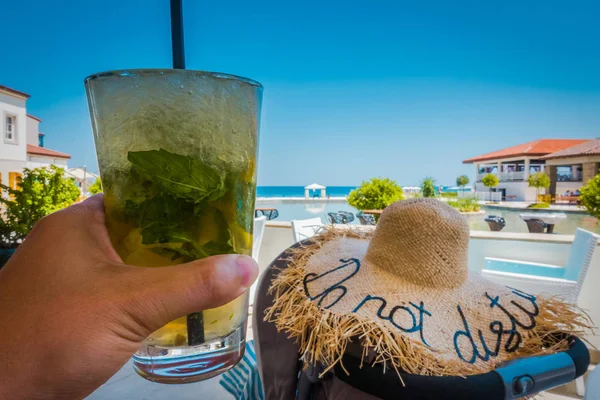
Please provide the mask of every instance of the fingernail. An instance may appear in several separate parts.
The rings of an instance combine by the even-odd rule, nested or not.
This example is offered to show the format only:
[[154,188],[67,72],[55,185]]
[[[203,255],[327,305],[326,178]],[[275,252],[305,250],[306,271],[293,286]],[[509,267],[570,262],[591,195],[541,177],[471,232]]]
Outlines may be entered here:
[[251,257],[243,255],[239,255],[236,259],[236,263],[239,267],[242,278],[242,285],[247,288],[251,286],[254,280],[258,266],[254,259]]

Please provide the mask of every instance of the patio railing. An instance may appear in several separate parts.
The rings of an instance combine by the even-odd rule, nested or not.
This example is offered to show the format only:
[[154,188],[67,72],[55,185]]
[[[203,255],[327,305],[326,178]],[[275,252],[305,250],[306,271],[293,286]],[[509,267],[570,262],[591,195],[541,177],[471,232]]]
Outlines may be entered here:
[[[494,174],[498,176],[501,182],[502,181],[520,181],[524,179],[524,171],[514,171],[512,172],[503,172],[499,174],[495,173]],[[477,177],[477,181],[481,181],[484,176],[488,174],[487,173],[479,174],[478,172]]]

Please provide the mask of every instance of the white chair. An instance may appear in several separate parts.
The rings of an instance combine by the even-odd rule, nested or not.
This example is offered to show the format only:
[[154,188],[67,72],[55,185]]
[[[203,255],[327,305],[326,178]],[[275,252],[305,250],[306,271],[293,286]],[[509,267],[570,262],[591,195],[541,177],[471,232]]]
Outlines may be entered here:
[[566,267],[507,259],[492,258],[486,257],[482,276],[497,283],[525,291],[533,294],[546,293],[559,295],[569,302],[577,303],[581,289],[591,263],[592,257],[597,247],[600,236],[582,229],[577,229],[570,251]]
[[587,380],[584,393],[582,394],[578,387],[577,395],[584,396],[584,400],[600,400],[600,368],[596,367],[588,373]]
[[252,256],[254,260],[258,262],[260,248],[264,234],[267,217],[264,215],[254,220],[253,239]]
[[292,231],[295,243],[304,240],[313,236],[316,234],[323,224],[321,218],[310,218],[312,219],[300,220],[291,220],[292,227]]
[[[264,214],[263,216],[254,219],[253,238],[252,258],[258,263],[259,261],[259,254],[262,241],[264,234],[267,218]],[[254,302],[255,293],[258,280],[258,278],[251,287],[249,294],[249,305],[253,306]]]

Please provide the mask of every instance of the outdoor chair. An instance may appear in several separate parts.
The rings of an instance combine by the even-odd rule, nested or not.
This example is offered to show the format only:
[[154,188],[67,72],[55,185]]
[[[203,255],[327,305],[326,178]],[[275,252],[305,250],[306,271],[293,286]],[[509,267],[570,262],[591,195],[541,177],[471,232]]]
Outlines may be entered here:
[[544,292],[562,297],[569,301],[576,303],[584,281],[591,263],[592,257],[596,249],[600,236],[585,230],[578,228],[572,244],[566,266],[561,266],[524,261],[486,257],[482,276],[494,281],[529,293],[536,294]]
[[362,213],[364,214],[357,215],[357,217],[362,225],[376,225],[376,221],[374,216],[370,214],[366,214]]
[[255,218],[257,218],[261,216],[266,216],[267,220],[271,220],[276,219],[279,215],[279,213],[277,209],[272,209],[268,210],[255,210]]
[[343,223],[347,224],[353,222],[355,218],[354,219],[354,214],[351,212],[343,211],[339,211],[338,214],[342,217]]
[[539,219],[527,219],[525,221],[528,227],[528,229],[530,233],[546,233],[546,230],[548,226],[549,225]]
[[253,239],[252,257],[258,262],[260,248],[264,234],[267,217],[263,215],[259,217],[254,220]]
[[330,212],[326,215],[328,215],[330,222],[330,223],[335,224],[344,224],[345,222],[344,218],[339,214],[341,213],[331,212]]
[[300,220],[291,220],[292,227],[292,231],[295,243],[309,238],[315,235],[321,228],[323,224],[321,218],[315,218]]
[[490,231],[500,231],[504,228],[506,224],[504,218],[492,215],[491,215],[484,219],[485,221],[488,225],[490,229]]
[[[495,282],[533,294],[546,293],[559,296],[572,303],[577,303],[581,290],[591,264],[592,258],[597,247],[600,236],[585,230],[578,228],[572,244],[566,266],[560,266],[507,259],[485,258],[485,266],[481,273],[483,277]],[[583,378],[577,378],[576,383],[578,395],[583,396]]]

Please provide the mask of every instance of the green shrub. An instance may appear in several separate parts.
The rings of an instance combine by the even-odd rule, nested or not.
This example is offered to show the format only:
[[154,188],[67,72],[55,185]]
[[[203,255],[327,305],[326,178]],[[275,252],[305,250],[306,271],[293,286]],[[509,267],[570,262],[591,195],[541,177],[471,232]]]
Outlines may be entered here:
[[580,191],[580,199],[581,205],[585,207],[588,212],[593,216],[598,219],[600,219],[600,173],[594,177],[595,178],[590,179],[584,187]]
[[461,212],[475,212],[480,211],[480,205],[477,198],[460,198],[462,199],[448,201],[447,204],[455,208]]
[[457,198],[458,196],[458,192],[443,192],[441,195],[442,198]]
[[48,168],[24,169],[23,177],[17,177],[17,190],[0,183],[1,192],[0,203],[5,210],[0,221],[0,247],[9,248],[16,247],[19,241],[24,239],[31,230],[35,223],[47,215],[70,205],[78,199],[80,192],[73,179],[63,179],[64,170],[54,165]]
[[394,181],[387,178],[372,178],[371,180],[362,182],[361,186],[349,193],[348,200],[349,205],[359,210],[381,210],[394,202],[404,199],[402,188]]
[[431,197],[435,197],[436,193],[435,192],[435,181],[434,179],[430,177],[425,177],[421,183],[421,192],[422,196],[426,198]]
[[93,195],[103,192],[101,180],[100,178],[97,178],[93,184],[88,188],[88,191]]
[[548,203],[542,202],[540,203],[531,204],[526,208],[537,209],[543,209],[550,208],[550,206]]
[[[536,188],[536,202],[538,201],[539,195],[539,190],[542,188],[548,188],[550,185],[550,179],[546,173],[542,172],[537,172],[532,174],[528,177],[528,181],[529,187],[533,187]],[[541,208],[548,208],[546,207],[538,207]]]

